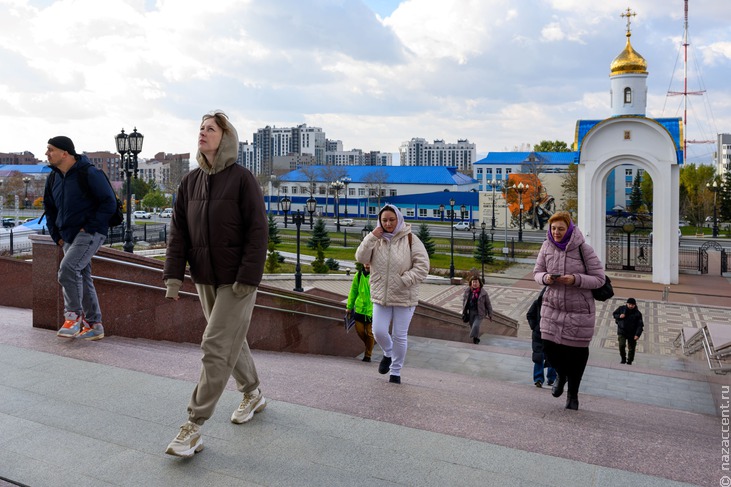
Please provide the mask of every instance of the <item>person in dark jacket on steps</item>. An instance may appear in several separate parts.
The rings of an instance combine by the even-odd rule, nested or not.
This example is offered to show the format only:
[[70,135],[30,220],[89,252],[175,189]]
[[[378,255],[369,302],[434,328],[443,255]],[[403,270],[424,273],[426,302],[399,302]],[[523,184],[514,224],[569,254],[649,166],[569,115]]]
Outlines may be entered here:
[[621,364],[631,365],[634,360],[637,341],[641,335],[644,327],[642,313],[638,310],[635,298],[628,298],[626,304],[617,308],[614,312],[613,316],[617,324],[617,331]]
[[[537,299],[533,302],[526,315],[527,320],[532,332],[532,361],[534,362],[533,377],[535,386],[541,388],[544,381],[544,377],[548,379],[547,385],[552,386],[557,378],[557,372],[545,358],[543,350],[543,342],[541,338],[540,325],[540,312],[543,295],[545,291],[545,286],[541,291]],[[544,369],[547,369],[545,377],[544,376]]]
[[[117,209],[116,197],[104,174],[91,164],[87,156],[77,154],[72,140],[65,136],[56,136],[48,140],[46,155],[52,171],[47,180],[44,195],[44,206],[48,231],[55,243],[63,248],[64,256],[58,269],[58,281],[63,291],[65,321],[56,334],[61,338],[79,338],[87,340],[98,340],[104,337],[101,311],[91,273],[91,260],[106,239],[110,219]],[[86,173],[86,185],[81,182],[82,172]]]
[[207,324],[201,342],[203,354],[201,375],[188,404],[188,421],[181,426],[179,433],[165,451],[171,455],[189,457],[202,450],[201,426],[211,417],[230,377],[234,377],[238,391],[244,394],[242,401],[231,417],[231,422],[238,424],[245,423],[266,407],[266,401],[260,389],[260,382],[247,340],[247,335],[259,285],[263,274],[268,245],[268,226],[263,197],[258,181],[249,170],[236,163],[239,146],[237,131],[222,111],[214,111],[203,116],[198,135],[197,168],[185,175],[179,187],[172,218],[163,276],[167,290],[166,297],[177,301],[188,263]]

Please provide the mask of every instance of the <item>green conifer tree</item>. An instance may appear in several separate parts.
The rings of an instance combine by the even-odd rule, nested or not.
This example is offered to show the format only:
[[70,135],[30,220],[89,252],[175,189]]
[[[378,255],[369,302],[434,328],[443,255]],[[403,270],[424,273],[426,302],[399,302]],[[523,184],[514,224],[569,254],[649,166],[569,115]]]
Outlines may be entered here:
[[311,239],[308,239],[307,246],[312,249],[316,249],[319,245],[323,250],[329,248],[330,244],[330,238],[326,229],[324,220],[322,218],[318,218],[314,226]]
[[639,173],[635,176],[630,196],[629,210],[634,213],[638,212],[642,206],[641,180],[642,179]]
[[434,255],[435,251],[435,243],[431,237],[429,228],[427,223],[424,222],[419,226],[419,230],[417,236],[423,243],[430,258]]
[[279,258],[279,254],[275,250],[275,244],[271,239],[268,244],[268,253],[266,262],[266,266],[267,272],[271,274],[275,273],[280,266],[278,256]]
[[325,264],[324,251],[319,243],[316,248],[316,253],[317,251],[316,257],[313,261],[311,265],[313,272],[320,274],[324,274],[329,272],[329,267]]
[[269,213],[268,220],[268,224],[269,242],[277,245],[281,243],[281,238],[279,235],[279,230],[275,219],[273,215]]
[[492,252],[493,247],[489,237],[485,232],[481,232],[478,240],[475,246],[474,258],[478,263],[483,264],[491,264],[494,262],[494,258]]

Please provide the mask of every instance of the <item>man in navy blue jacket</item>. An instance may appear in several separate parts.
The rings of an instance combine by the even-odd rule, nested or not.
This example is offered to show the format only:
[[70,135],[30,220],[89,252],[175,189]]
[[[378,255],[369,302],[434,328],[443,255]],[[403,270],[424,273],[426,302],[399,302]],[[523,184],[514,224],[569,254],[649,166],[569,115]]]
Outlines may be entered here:
[[[44,195],[47,228],[54,241],[63,248],[64,254],[58,273],[58,280],[63,289],[65,321],[56,335],[63,338],[81,338],[89,340],[98,340],[104,337],[101,312],[91,273],[91,259],[105,241],[108,230],[108,222],[117,209],[116,197],[104,174],[93,165],[85,155],[78,155],[70,138],[63,136],[49,138],[46,155],[52,170],[47,180]],[[86,178],[86,184],[81,182],[80,178]]]

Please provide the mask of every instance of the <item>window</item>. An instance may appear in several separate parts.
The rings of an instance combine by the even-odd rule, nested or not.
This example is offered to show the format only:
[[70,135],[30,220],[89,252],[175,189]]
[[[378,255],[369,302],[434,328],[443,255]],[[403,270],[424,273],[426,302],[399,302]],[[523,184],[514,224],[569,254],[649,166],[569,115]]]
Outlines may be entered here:
[[483,173],[483,170],[480,168],[477,169],[477,174],[480,175],[484,174]]
[[631,169],[625,169],[625,176],[630,177],[634,176],[633,175],[633,170]]
[[496,175],[502,175],[502,170],[501,168],[497,168],[495,172],[496,172]]
[[355,188],[348,188],[348,196],[355,196]]
[[427,209],[423,208],[420,208],[419,211],[419,217],[421,218],[425,218],[428,216]]
[[293,195],[298,193],[298,188],[295,186],[293,186],[292,189],[292,193]]
[[627,104],[631,104],[632,102],[632,92],[631,88],[627,87],[624,90],[624,103]]
[[365,188],[358,188],[358,196],[362,197],[365,196]]
[[407,208],[405,212],[405,216],[409,218],[413,218],[415,213],[413,208]]
[[489,179],[491,178],[492,174],[492,168],[486,168],[485,170],[486,178]]
[[512,169],[510,168],[506,168],[505,172],[506,176],[512,173]]
[[324,186],[320,186],[322,187],[319,187],[319,191],[318,191],[320,195],[325,195],[326,193],[326,188]]
[[626,181],[625,186],[627,188],[632,188],[633,186],[633,182],[631,181]]
[[441,218],[441,213],[439,209],[437,208],[432,210],[432,216],[435,218]]
[[395,197],[396,195],[397,197],[397,190],[395,189],[391,189],[389,192],[389,196]]
[[[288,192],[288,187],[286,186],[282,186],[280,187],[281,193],[286,195]],[[293,189],[294,191],[294,186]]]

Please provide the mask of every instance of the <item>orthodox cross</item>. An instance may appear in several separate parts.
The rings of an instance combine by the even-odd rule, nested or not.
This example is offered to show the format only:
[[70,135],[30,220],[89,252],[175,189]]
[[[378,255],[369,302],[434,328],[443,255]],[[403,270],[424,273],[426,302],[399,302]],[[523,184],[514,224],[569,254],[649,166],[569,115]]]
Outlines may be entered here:
[[630,29],[631,22],[631,17],[636,16],[636,12],[632,12],[628,6],[627,11],[620,14],[620,17],[626,17],[627,19],[627,36],[632,35],[630,34],[631,28]]

